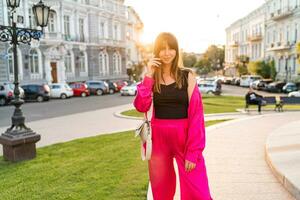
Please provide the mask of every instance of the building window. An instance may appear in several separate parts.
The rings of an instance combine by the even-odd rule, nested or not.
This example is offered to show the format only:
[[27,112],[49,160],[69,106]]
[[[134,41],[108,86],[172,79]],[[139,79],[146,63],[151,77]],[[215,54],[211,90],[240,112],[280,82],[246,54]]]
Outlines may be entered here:
[[104,0],[100,0],[99,4],[100,2],[100,7],[103,8],[105,3]]
[[104,76],[109,74],[108,56],[109,55],[105,52],[100,52],[99,57],[99,71],[100,75],[103,75]]
[[30,9],[28,10],[29,20],[29,28],[33,28],[31,29],[36,28],[36,23],[34,15],[32,9]]
[[49,32],[55,32],[55,19],[56,15],[55,11],[50,11],[49,15],[48,24],[48,28]]
[[102,22],[100,24],[100,38],[104,38],[105,36],[105,24],[106,23]]
[[38,74],[39,72],[39,58],[38,53],[35,49],[31,49],[29,53],[29,57],[30,71],[32,74]]
[[65,39],[70,39],[70,16],[66,16],[65,14],[64,19],[64,29]]
[[118,29],[117,25],[114,25],[114,32],[113,39],[117,40],[117,37]]
[[121,74],[121,57],[119,53],[117,52],[115,52],[113,56],[113,69],[115,74]]
[[84,19],[79,19],[79,36],[80,42],[84,42]]
[[85,63],[85,55],[82,51],[81,53],[80,51],[79,59],[78,63],[79,61],[79,66],[80,72],[86,72]]
[[73,72],[72,69],[72,57],[70,51],[68,51],[67,54],[66,54],[64,59],[66,72],[68,73],[72,73]]

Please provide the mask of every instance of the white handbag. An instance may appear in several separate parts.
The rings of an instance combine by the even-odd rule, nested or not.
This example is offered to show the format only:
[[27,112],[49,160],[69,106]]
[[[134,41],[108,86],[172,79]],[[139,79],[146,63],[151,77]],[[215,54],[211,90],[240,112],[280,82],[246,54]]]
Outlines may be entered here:
[[141,142],[141,157],[143,161],[148,160],[150,160],[152,151],[152,136],[151,127],[150,120],[149,122],[147,115],[147,111],[144,116],[144,120],[143,121],[138,127],[135,131],[135,137],[140,136]]

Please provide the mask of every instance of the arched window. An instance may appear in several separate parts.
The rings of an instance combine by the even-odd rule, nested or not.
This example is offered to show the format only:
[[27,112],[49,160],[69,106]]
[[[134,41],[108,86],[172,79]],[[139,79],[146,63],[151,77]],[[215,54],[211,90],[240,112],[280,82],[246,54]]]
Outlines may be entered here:
[[86,72],[85,60],[85,56],[84,52],[80,52],[79,57],[79,66],[80,72]]
[[119,53],[120,52],[115,52],[113,56],[113,68],[114,74],[121,74],[121,57]]
[[108,56],[109,55],[105,52],[101,51],[99,55],[99,69],[100,75],[104,76],[109,74]]
[[41,73],[39,71],[39,58],[38,53],[35,49],[31,49],[29,53],[29,57],[30,71],[32,74],[37,74]]
[[72,56],[70,51],[69,50],[65,56],[64,61],[65,65],[65,69],[67,73],[73,73],[72,66]]

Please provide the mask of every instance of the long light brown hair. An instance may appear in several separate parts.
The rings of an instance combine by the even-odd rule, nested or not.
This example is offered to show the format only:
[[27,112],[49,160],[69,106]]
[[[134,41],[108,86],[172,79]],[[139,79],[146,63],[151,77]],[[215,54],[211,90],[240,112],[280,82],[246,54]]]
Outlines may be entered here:
[[[176,38],[173,34],[166,32],[161,32],[157,37],[154,44],[154,56],[159,59],[159,55],[160,51],[166,48],[166,45],[168,45],[170,49],[174,49],[176,51],[176,55],[173,61],[172,62],[171,69],[170,74],[171,72],[171,77],[174,78],[177,87],[181,89],[183,85],[183,75],[182,71],[185,69],[182,63],[180,56],[179,48],[178,43]],[[154,72],[154,76],[153,76],[155,81],[154,88],[154,92],[156,92],[160,93],[161,89],[160,84],[160,80],[164,80],[163,76],[162,69],[161,67],[156,67]]]

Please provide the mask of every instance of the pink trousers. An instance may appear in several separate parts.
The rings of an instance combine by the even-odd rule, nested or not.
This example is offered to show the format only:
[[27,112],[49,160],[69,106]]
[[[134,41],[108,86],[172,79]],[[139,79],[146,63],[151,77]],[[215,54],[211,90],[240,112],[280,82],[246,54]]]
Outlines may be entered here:
[[196,168],[189,172],[185,171],[184,151],[187,134],[188,124],[188,119],[160,119],[152,118],[151,122],[152,132],[152,156],[148,163],[149,167],[149,173],[153,196],[154,200],[173,200],[176,188],[176,176],[173,164],[173,158],[175,158],[178,166],[181,200],[212,200],[209,189],[205,163],[203,156],[199,157],[196,164]]

